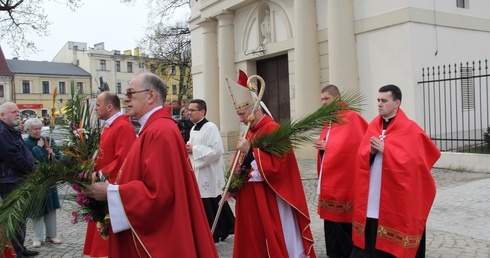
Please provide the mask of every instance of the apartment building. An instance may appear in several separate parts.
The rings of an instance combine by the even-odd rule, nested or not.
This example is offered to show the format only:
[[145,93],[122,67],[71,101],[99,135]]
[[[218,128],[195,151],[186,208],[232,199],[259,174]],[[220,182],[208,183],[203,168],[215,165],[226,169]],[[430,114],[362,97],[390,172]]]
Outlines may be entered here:
[[10,81],[6,81],[4,87],[5,95],[5,100],[14,101],[18,106],[22,116],[26,116],[30,117],[37,116],[44,116],[51,113],[53,106],[53,91],[57,88],[57,93],[54,106],[57,112],[62,112],[63,102],[70,98],[71,92],[71,84],[73,83],[76,94],[80,94],[89,95],[92,88],[91,77],[90,73],[79,67],[72,64],[41,61],[31,61],[14,59],[10,60],[0,59],[0,71],[5,70],[4,64],[6,64],[11,74]]
[[146,71],[146,60],[148,59],[135,48],[134,51],[128,50],[122,52],[118,50],[106,50],[103,42],[96,44],[92,47],[88,47],[87,43],[68,41],[57,54],[53,59],[54,62],[71,63],[78,66],[87,71],[92,75],[92,83],[95,87],[91,89],[91,94],[95,95],[99,92],[99,88],[104,87],[105,83],[110,91],[116,92],[122,100],[128,84],[135,74],[142,71]]
[[174,66],[169,67],[160,65],[162,61],[157,59],[148,57],[137,48],[122,51],[116,50],[106,50],[103,42],[96,44],[92,47],[88,47],[87,43],[68,41],[53,59],[54,62],[71,63],[80,67],[89,72],[92,76],[92,85],[95,85],[91,90],[92,96],[95,96],[105,84],[110,91],[117,93],[121,100],[123,100],[126,89],[130,81],[137,73],[147,71],[152,72],[160,76],[166,83],[169,88],[167,96],[167,104],[171,104],[177,110],[180,106],[175,104],[178,98],[178,79],[179,70]]

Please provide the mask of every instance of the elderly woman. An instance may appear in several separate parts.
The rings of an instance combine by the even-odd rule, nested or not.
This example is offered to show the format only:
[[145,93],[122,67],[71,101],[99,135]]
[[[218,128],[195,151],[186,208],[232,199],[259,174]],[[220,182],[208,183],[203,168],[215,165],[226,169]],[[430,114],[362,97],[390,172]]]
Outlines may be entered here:
[[[32,219],[33,223],[34,236],[33,247],[40,247],[44,232],[44,223],[46,228],[46,235],[45,242],[50,242],[56,244],[60,244],[62,241],[55,236],[57,236],[56,221],[56,209],[60,209],[60,202],[56,186],[49,188],[46,204],[41,213],[35,214]],[[60,157],[61,153],[56,147],[54,141],[47,137],[41,137],[41,131],[43,124],[42,120],[35,118],[30,118],[25,123],[25,129],[29,135],[23,140],[38,162],[49,162]]]

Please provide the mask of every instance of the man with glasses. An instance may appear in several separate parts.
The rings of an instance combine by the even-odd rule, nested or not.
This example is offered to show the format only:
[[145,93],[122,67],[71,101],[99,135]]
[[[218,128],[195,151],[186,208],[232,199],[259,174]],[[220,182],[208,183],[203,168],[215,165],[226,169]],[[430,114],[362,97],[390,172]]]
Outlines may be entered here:
[[[202,200],[205,210],[210,228],[212,227],[218,208],[221,197],[221,193],[222,189],[225,185],[223,155],[224,150],[223,145],[218,127],[213,123],[206,119],[207,106],[205,101],[200,99],[195,99],[190,102],[188,109],[190,120],[194,125],[190,132],[190,138],[187,147],[197,180]],[[224,241],[229,234],[233,234],[235,219],[230,207],[227,202],[225,202],[216,228],[213,235],[214,242]]]
[[138,137],[131,148],[122,167],[118,173],[113,184],[102,182],[96,183],[84,191],[87,196],[100,200],[108,199],[111,225],[111,229],[114,234],[109,237],[109,257],[219,257],[208,226],[196,181],[188,156],[186,148],[179,131],[171,116],[162,109],[167,93],[167,87],[159,77],[151,73],[139,73],[129,83],[125,100],[130,115],[136,118],[141,125]]

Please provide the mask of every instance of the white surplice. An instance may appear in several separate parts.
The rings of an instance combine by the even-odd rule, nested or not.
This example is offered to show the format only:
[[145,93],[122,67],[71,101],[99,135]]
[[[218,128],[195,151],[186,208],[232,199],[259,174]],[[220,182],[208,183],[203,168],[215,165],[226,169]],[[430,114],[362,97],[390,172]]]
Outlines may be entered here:
[[214,198],[220,195],[225,184],[224,173],[224,165],[222,156],[224,152],[223,146],[219,130],[215,124],[208,121],[201,127],[199,131],[194,130],[195,126],[191,129],[189,142],[192,146],[192,153],[190,153],[190,157],[196,176],[202,199],[203,198]]

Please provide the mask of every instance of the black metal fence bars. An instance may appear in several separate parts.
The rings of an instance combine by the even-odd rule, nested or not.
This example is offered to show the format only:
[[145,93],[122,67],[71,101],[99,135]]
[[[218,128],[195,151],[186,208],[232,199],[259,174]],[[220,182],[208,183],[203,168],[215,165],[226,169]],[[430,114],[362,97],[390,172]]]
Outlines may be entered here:
[[422,69],[422,81],[418,82],[422,92],[423,110],[423,125],[424,129],[431,138],[442,151],[473,152],[487,152],[483,135],[489,126],[490,117],[489,106],[489,84],[490,76],[488,72],[488,67],[487,60],[457,65],[446,65]]

